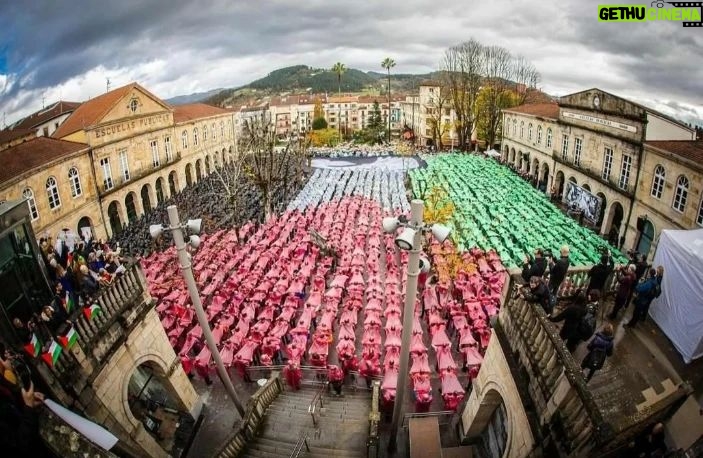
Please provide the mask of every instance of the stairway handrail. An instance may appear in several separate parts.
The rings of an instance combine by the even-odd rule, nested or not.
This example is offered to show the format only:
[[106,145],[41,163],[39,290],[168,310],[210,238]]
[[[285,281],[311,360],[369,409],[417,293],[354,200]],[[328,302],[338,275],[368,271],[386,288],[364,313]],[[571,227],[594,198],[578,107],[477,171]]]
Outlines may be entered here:
[[302,450],[304,444],[306,449],[309,453],[310,451],[309,445],[308,443],[309,433],[305,432],[299,438],[289,457],[290,458],[298,458]]
[[320,404],[320,408],[324,407],[322,399],[324,392],[328,389],[329,381],[324,381],[318,389],[315,394],[308,408],[308,413],[310,413],[312,417],[314,427],[317,427],[317,420],[316,416],[317,406],[318,402]]

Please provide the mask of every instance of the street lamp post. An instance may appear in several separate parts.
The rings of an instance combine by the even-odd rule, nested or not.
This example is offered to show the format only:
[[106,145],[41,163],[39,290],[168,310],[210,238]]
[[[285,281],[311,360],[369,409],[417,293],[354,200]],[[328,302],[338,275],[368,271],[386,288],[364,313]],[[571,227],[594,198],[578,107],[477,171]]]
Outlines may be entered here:
[[436,223],[430,227],[423,224],[424,202],[417,199],[411,202],[411,217],[409,222],[396,218],[384,218],[383,225],[385,232],[390,233],[395,232],[398,227],[405,226],[404,231],[396,239],[396,244],[399,248],[410,251],[407,269],[406,293],[404,302],[400,357],[396,395],[391,426],[388,450],[394,452],[397,448],[397,438],[399,426],[402,419],[405,393],[408,388],[408,376],[409,354],[418,285],[418,278],[420,271],[420,255],[422,247],[423,232],[430,230],[438,241],[443,242],[449,236],[449,229]]
[[[200,220],[190,220],[184,225],[179,221],[178,208],[174,205],[169,205],[167,209],[170,225],[167,229],[161,225],[151,225],[150,230],[152,237],[156,238],[165,230],[171,230],[178,255],[181,271],[189,292],[198,321],[216,366],[218,375],[240,416],[244,417],[245,412],[223,363],[210,328],[199,294],[192,270],[191,256],[187,253],[183,232],[183,228],[192,228],[195,233],[199,232]],[[199,245],[200,241],[197,236],[190,236],[190,243],[195,246]]]

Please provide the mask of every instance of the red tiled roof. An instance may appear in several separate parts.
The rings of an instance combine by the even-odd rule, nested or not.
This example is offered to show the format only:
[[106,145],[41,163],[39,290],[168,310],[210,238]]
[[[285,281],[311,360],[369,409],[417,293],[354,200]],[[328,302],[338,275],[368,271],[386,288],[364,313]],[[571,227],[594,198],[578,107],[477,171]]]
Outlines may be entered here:
[[537,103],[535,104],[526,104],[504,110],[505,112],[525,114],[557,120],[559,115],[559,105],[555,103]]
[[53,133],[52,137],[59,138],[67,136],[80,130],[88,128],[94,125],[107,114],[110,109],[135,86],[138,86],[137,83],[131,83],[127,85],[111,91],[89,100],[80,105],[58,129]]
[[0,152],[0,162],[3,166],[0,169],[0,183],[4,183],[25,173],[36,168],[41,167],[58,159],[88,148],[86,144],[54,139],[42,136],[12,147]]
[[699,165],[703,164],[703,141],[681,140],[676,141],[649,141],[645,142],[645,146],[650,146],[673,154],[689,160]]
[[7,129],[3,130],[0,130],[0,144],[8,143],[26,136],[36,136],[36,132],[32,129]]
[[77,109],[81,104],[77,102],[58,101],[50,107],[36,112],[15,123],[12,127],[14,129],[29,129],[34,128],[50,120],[58,117],[66,113],[69,113]]
[[174,107],[174,120],[176,123],[190,121],[196,119],[209,117],[223,114],[232,113],[232,110],[225,109],[202,103],[195,103],[193,104],[181,105]]

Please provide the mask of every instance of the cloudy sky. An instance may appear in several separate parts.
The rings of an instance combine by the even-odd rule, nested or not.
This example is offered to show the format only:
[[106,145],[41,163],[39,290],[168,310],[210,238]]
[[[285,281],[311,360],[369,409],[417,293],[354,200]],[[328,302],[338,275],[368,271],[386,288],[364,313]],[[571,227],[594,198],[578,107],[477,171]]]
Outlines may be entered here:
[[114,88],[135,80],[162,98],[225,87],[234,87],[266,75],[272,69],[298,64],[329,68],[337,60],[357,69],[381,71],[380,61],[388,55],[397,61],[396,72],[408,73],[436,71],[446,48],[473,37],[485,44],[500,45],[531,60],[542,74],[541,89],[558,96],[596,86],[692,122],[703,124],[703,28],[686,28],[674,22],[604,23],[597,20],[597,0],[493,0],[476,1],[414,0],[129,0],[102,2],[83,0],[32,0],[27,2],[0,0],[0,109],[7,124],[41,108],[43,98],[48,103],[58,100],[84,101],[105,91],[107,77]]

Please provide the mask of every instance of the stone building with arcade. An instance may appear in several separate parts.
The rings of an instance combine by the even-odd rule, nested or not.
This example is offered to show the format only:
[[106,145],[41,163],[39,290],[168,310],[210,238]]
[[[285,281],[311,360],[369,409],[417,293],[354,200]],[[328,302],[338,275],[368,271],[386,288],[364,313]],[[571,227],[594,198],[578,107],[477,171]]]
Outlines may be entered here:
[[97,238],[109,237],[162,201],[211,173],[214,169],[231,160],[234,153],[233,112],[199,103],[172,107],[135,82],[81,103],[59,126],[50,137],[37,138],[31,133],[5,131],[0,154],[9,165],[0,181],[0,200],[27,199],[34,232],[40,236],[46,233],[52,236],[65,227],[79,234],[88,230]]
[[600,198],[600,208],[593,228],[624,250],[635,250],[653,257],[659,231],[669,228],[690,229],[703,224],[697,217],[701,210],[700,169],[694,160],[701,155],[701,142],[695,141],[695,130],[654,110],[598,89],[591,89],[559,98],[558,102],[522,105],[503,112],[502,159],[534,178],[539,187],[549,194],[553,188],[559,199],[564,199],[569,181]]

